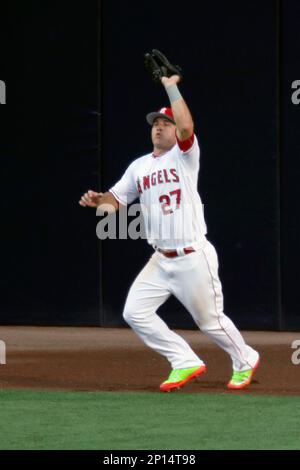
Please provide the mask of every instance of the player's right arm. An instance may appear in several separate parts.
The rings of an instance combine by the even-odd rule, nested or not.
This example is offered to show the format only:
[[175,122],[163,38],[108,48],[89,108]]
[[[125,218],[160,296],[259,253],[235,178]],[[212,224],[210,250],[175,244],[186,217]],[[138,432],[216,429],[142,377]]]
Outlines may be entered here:
[[119,209],[119,203],[116,199],[111,192],[101,193],[96,192],[89,189],[80,199],[79,204],[83,207],[99,208],[105,210],[105,212],[113,213]]
[[89,207],[96,208],[103,212],[113,213],[119,209],[125,207],[139,197],[139,193],[135,181],[135,177],[133,172],[135,165],[135,160],[129,166],[122,177],[108,192],[100,193],[90,190],[87,191],[81,198],[79,204],[84,207]]

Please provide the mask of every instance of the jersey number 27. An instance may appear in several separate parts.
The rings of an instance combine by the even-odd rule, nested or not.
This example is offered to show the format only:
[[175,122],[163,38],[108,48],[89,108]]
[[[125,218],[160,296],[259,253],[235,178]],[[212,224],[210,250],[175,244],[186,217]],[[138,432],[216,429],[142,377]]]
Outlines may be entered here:
[[181,191],[180,189],[172,191],[168,194],[170,195],[164,195],[160,196],[159,201],[161,204],[162,210],[164,214],[165,215],[172,214],[174,211],[170,208],[171,204],[172,201],[170,196],[176,196],[176,209],[179,209],[181,201]]

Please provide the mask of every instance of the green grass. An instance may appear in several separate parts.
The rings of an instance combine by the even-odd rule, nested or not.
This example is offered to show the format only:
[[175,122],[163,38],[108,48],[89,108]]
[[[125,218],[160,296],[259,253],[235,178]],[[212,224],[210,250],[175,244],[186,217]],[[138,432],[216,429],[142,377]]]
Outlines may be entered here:
[[81,450],[89,449],[104,450],[166,450],[269,449],[300,449],[300,397],[284,397],[218,394],[186,394],[182,393],[164,394],[155,393],[71,392],[50,392],[8,391],[0,391],[0,449],[70,450],[74,449]]

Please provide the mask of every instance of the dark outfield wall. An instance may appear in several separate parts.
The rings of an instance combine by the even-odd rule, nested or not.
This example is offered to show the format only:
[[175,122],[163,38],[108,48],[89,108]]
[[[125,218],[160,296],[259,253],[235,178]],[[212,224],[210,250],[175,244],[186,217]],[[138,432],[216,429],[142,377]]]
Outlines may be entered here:
[[[202,151],[199,188],[205,207],[209,238],[216,246],[220,260],[220,272],[224,290],[226,311],[241,328],[273,329],[283,325],[280,309],[279,234],[279,173],[279,150],[286,151],[278,137],[276,1],[272,0],[248,2],[193,2],[185,14],[163,2],[156,5],[150,2],[104,0],[102,7],[101,54],[99,32],[100,9],[97,0],[82,4],[54,1],[42,3],[32,0],[28,2],[11,2],[1,40],[6,46],[2,54],[0,78],[8,83],[8,105],[1,107],[2,123],[1,127],[2,197],[2,259],[0,313],[0,323],[100,324],[111,325],[122,324],[121,314],[128,288],[153,251],[144,240],[107,240],[100,245],[95,235],[97,220],[93,211],[83,210],[76,204],[82,192],[90,187],[106,190],[120,177],[130,162],[150,149],[149,128],[144,118],[146,113],[167,103],[164,91],[151,82],[143,68],[143,53],[154,47],[160,48],[184,68],[184,80],[181,89],[193,113]],[[160,311],[171,326],[194,326],[188,315],[175,300],[169,300]],[[284,273],[288,277],[292,259],[285,256]],[[289,299],[288,280],[283,286],[284,299]],[[286,303],[286,318],[295,309]],[[102,99],[100,104],[100,70],[102,77]],[[289,246],[289,231],[284,242]],[[101,68],[96,64],[101,56]],[[98,115],[101,106],[101,122]]]
[[5,61],[1,53],[1,78],[7,82],[7,105],[1,108],[2,119],[1,136],[2,216],[1,230],[2,240],[0,318],[2,323],[97,323],[100,317],[99,301],[100,295],[99,250],[94,231],[95,221],[87,212],[81,211],[77,203],[80,194],[88,185],[97,186],[99,177],[98,100],[98,72],[97,61],[99,54],[98,28],[99,10],[97,1],[90,1],[85,4],[55,0],[43,2],[32,0],[26,2],[12,0],[1,17],[2,37],[1,48],[4,54]]
[[283,329],[300,329],[300,312],[298,294],[299,289],[300,243],[300,211],[299,207],[300,195],[300,116],[299,91],[296,96],[298,104],[293,104],[291,97],[296,90],[291,88],[293,81],[300,81],[300,65],[299,61],[300,53],[299,23],[300,15],[300,3],[296,0],[292,0],[288,2],[282,2],[282,39],[281,76],[282,84],[281,107],[281,131],[280,135],[281,151],[281,238],[282,254],[281,258],[282,272],[282,293]]
[[[104,13],[104,154],[104,190],[119,178],[131,160],[151,150],[148,127],[144,118],[146,113],[168,103],[163,88],[153,85],[144,70],[142,62],[144,52],[154,47],[162,50],[184,68],[184,80],[181,89],[192,111],[202,149],[200,186],[208,227],[208,237],[216,246],[220,259],[220,272],[224,287],[226,312],[242,327],[273,328],[278,327],[278,251],[277,246],[278,226],[277,203],[276,92],[276,14],[275,1],[261,2],[192,2],[185,14],[163,2],[156,6],[151,2],[105,2]],[[152,251],[144,241],[105,242],[103,290],[106,322],[118,322],[129,285]],[[182,326],[193,323],[176,301],[170,301],[160,310],[170,324]]]

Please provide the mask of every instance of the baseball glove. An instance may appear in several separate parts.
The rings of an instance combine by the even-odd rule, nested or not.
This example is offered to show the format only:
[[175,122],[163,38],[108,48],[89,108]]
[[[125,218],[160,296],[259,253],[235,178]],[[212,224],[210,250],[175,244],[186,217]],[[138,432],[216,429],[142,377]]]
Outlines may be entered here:
[[151,53],[146,53],[144,57],[145,65],[146,68],[150,74],[155,83],[161,83],[161,78],[165,76],[169,77],[173,75],[179,75],[182,80],[182,70],[178,65],[174,65],[170,63],[166,56],[156,49],[153,49]]

